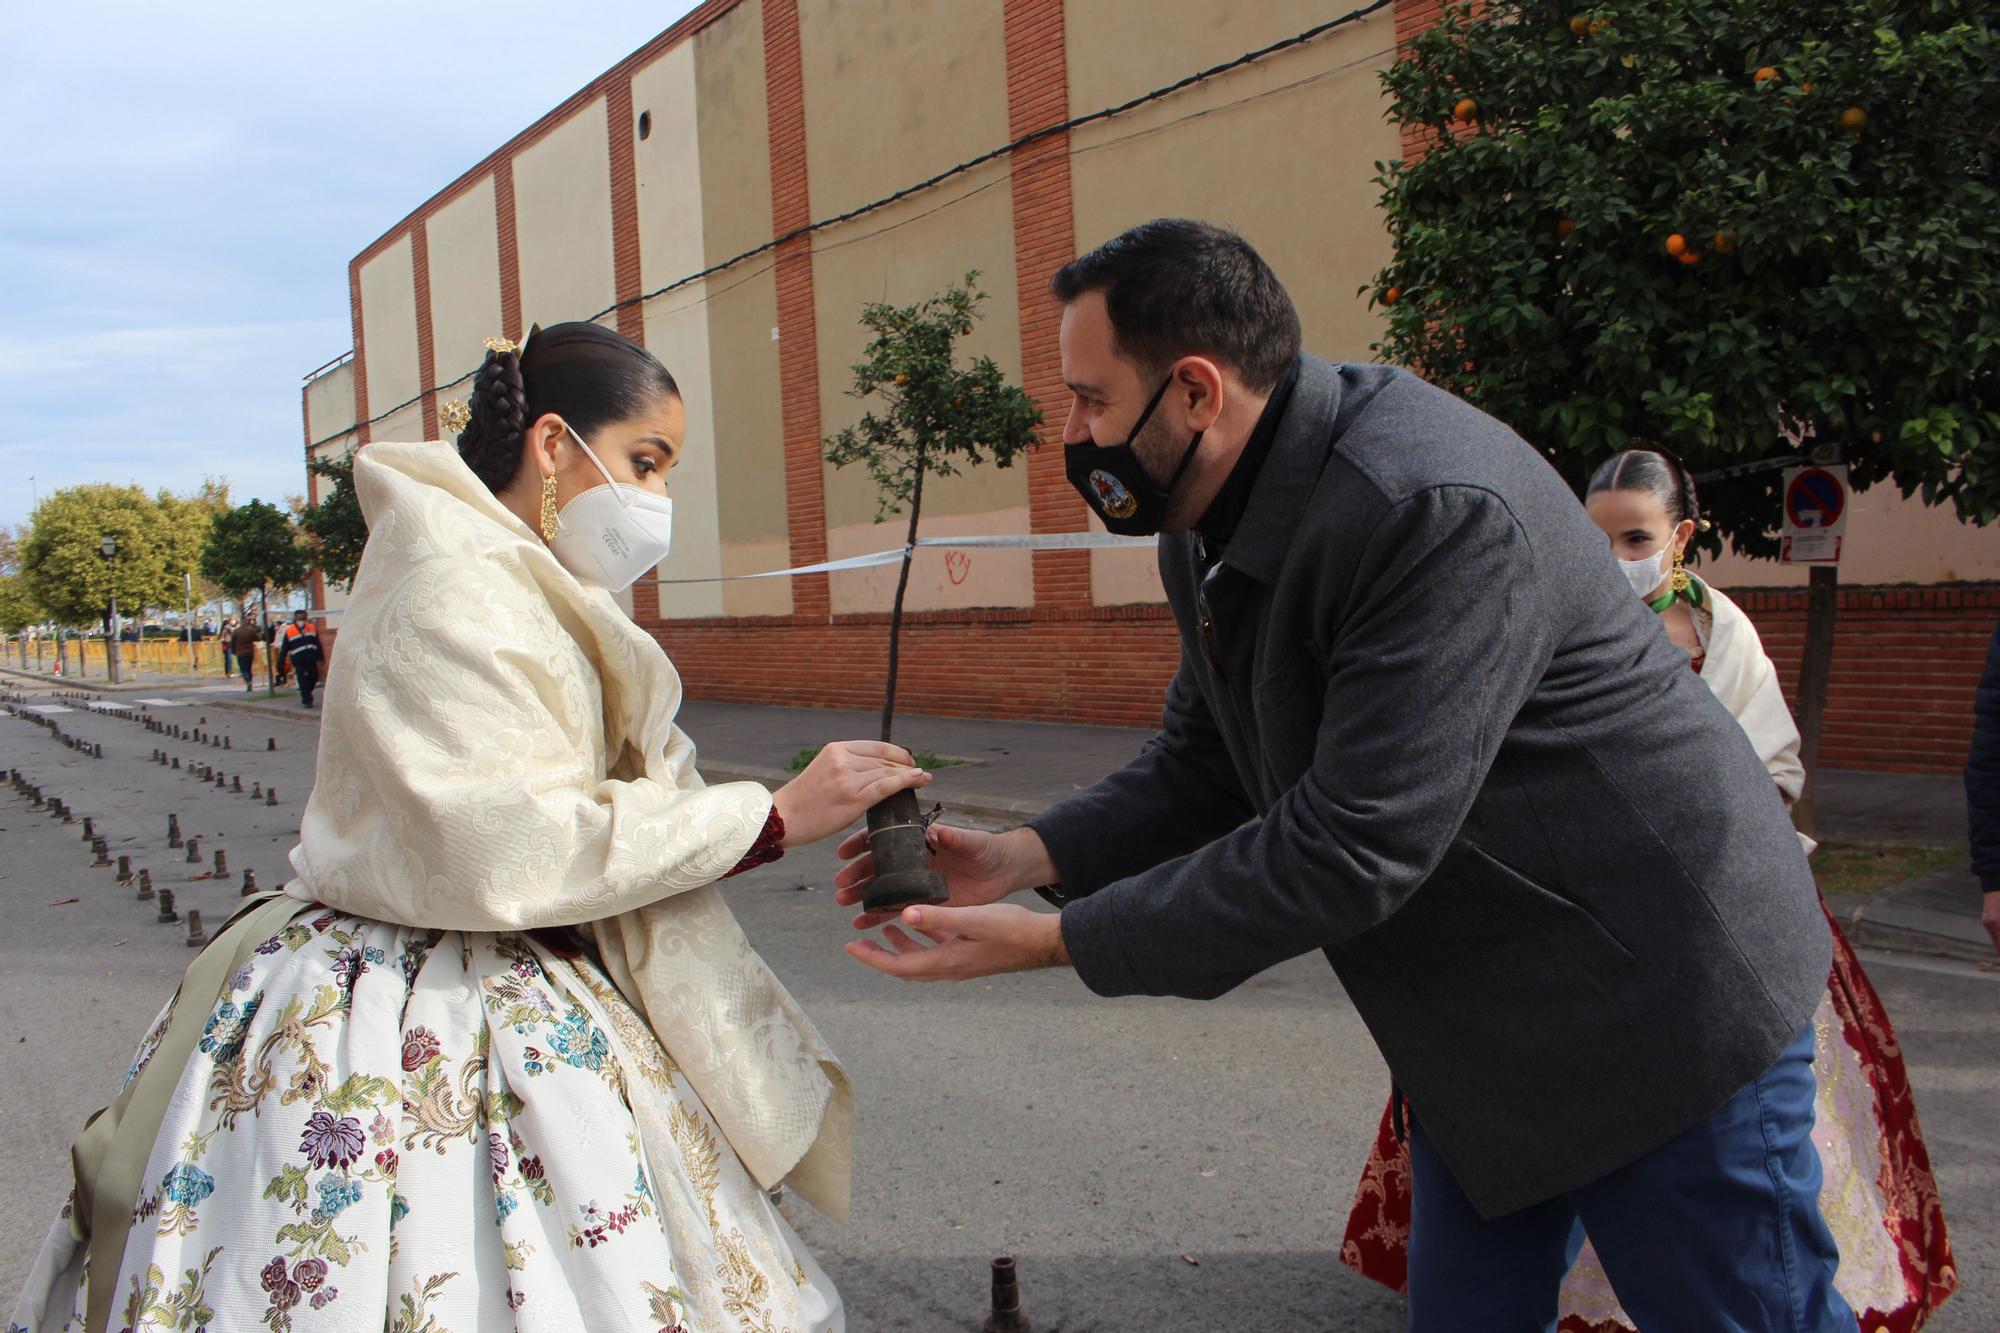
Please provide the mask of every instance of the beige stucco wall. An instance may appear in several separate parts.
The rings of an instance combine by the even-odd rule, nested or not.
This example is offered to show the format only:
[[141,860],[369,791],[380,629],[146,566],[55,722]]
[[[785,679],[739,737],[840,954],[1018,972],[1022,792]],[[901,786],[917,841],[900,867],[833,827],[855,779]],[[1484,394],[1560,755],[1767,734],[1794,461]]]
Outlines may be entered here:
[[[1000,5],[957,6],[949,23],[936,22],[934,8],[915,0],[810,0],[801,6],[801,61],[808,118],[808,168],[814,216],[826,216],[874,200],[1008,139],[1003,18]],[[815,237],[814,268],[822,433],[829,435],[858,420],[869,405],[849,396],[853,365],[864,353],[868,335],[858,321],[867,302],[915,303],[976,268],[989,298],[973,335],[959,344],[965,356],[990,355],[1012,382],[1020,379],[1011,195],[1004,161]],[[1024,531],[1027,511],[1026,467],[996,470],[989,466],[954,478],[932,478],[924,494],[925,536]],[[1025,553],[983,553],[948,577],[942,557],[927,557],[913,569],[910,608],[1026,605],[1032,601],[1031,564]],[[829,556],[836,558],[902,544],[903,519],[875,526],[876,494],[864,468],[825,469]],[[893,571],[834,575],[831,592],[836,613],[885,609],[894,587]]]
[[[704,267],[694,44],[684,42],[634,74],[631,85],[642,291],[655,291]],[[669,477],[675,510],[674,552],[659,572],[669,577],[712,577],[722,572],[717,499],[718,462],[704,284],[697,283],[647,303],[644,309],[645,344],[672,372],[683,391],[687,428],[682,459]],[[722,584],[661,586],[659,601],[663,617],[722,615]],[[642,113],[651,117],[648,137],[639,138],[635,124]]]
[[[428,220],[426,226],[435,382],[443,385],[475,370],[484,358],[484,340],[502,335],[495,195],[492,177],[484,177]],[[441,398],[464,400],[470,392],[470,383],[449,389]]]
[[613,303],[615,290],[612,236],[606,101],[599,96],[514,158],[513,166],[523,328],[591,317]]
[[402,442],[422,441],[426,438],[420,405],[412,404],[392,413],[371,427],[370,438],[375,441]]
[[[1366,20],[1112,120],[1081,129],[1073,135],[1072,187],[1077,251],[1085,251],[1129,226],[1156,216],[1194,216],[1233,227],[1254,244],[1284,282],[1300,311],[1307,349],[1327,359],[1369,360],[1380,322],[1356,292],[1391,255],[1378,207],[1374,163],[1400,156],[1398,132],[1381,117],[1387,104],[1376,75],[1393,58],[1394,16],[1385,10]],[[1143,41],[1134,39],[1134,12],[1125,6],[1079,0],[1065,10],[1070,113],[1087,114],[1325,21],[1329,11],[1316,0],[1158,0],[1145,8]],[[1151,552],[1093,552],[1093,599],[1101,605],[1162,598]]]
[[[719,275],[704,287],[701,308],[707,321],[721,567],[728,574],[751,573],[790,565],[779,383],[775,279],[768,254]],[[760,0],[747,0],[694,37],[702,267],[721,263],[772,239],[772,216],[766,95]],[[730,582],[721,587],[723,611],[733,616],[790,614],[792,604],[789,579]],[[660,301],[676,307],[685,299],[677,293]]]
[[[1919,498],[1904,499],[1892,484],[1883,483],[1851,497],[1839,571],[1842,584],[1921,583],[2000,580],[2000,532],[1961,523],[1950,506],[1926,507]],[[1804,586],[1809,580],[1809,566],[1747,559],[1731,554],[1704,563],[1702,575],[1720,587]]]
[[[414,284],[410,239],[404,234],[360,268],[363,341],[362,369],[371,417],[415,397],[423,387],[418,374]],[[379,439],[400,437],[384,435],[379,422],[371,437]]]
[[354,392],[355,361],[351,360],[326,372],[306,384],[303,402],[305,434],[308,441],[317,442],[355,425]]

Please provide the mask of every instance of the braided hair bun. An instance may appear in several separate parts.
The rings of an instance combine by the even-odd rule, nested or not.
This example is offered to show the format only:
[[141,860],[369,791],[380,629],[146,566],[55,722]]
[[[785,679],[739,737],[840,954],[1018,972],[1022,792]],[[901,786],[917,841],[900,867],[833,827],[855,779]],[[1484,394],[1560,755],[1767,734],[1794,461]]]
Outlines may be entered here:
[[606,425],[642,416],[665,399],[679,399],[679,388],[666,368],[645,349],[611,329],[592,322],[569,322],[534,331],[519,351],[490,348],[473,378],[468,423],[456,438],[457,451],[474,473],[496,494],[510,486],[521,470],[528,428],[546,414],[556,414],[586,440]]
[[475,378],[469,401],[469,421],[456,440],[458,451],[473,472],[496,494],[510,484],[520,468],[523,442],[529,422],[527,393],[521,367],[522,352],[489,348]]

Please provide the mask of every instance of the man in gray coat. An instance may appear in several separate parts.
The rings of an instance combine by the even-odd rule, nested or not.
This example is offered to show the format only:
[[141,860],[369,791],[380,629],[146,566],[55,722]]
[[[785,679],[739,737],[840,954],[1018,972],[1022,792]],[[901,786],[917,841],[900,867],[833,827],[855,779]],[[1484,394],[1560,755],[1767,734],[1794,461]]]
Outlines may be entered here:
[[[1291,299],[1243,239],[1206,223],[1159,219],[1126,232],[1061,271],[1063,370],[1075,401],[1064,431],[1068,475],[1113,532],[1162,532],[1159,564],[1182,644],[1159,735],[1126,767],[1006,835],[933,829],[953,905],[910,908],[876,940],[848,945],[861,961],[907,979],[963,979],[1037,966],[1071,965],[1096,993],[1214,997],[1299,952],[1322,949],[1372,1032],[1411,1112],[1410,1326],[1414,1329],[1554,1329],[1558,1285],[1586,1232],[1640,1328],[1854,1329],[1833,1281],[1838,1254],[1818,1208],[1811,1017],[1825,986],[1831,947],[1799,841],[1753,748],[1628,588],[1596,527],[1545,459],[1503,425],[1403,371],[1303,356]],[[854,902],[872,870],[859,836],[842,849],[841,900]],[[998,901],[1031,886],[1062,906],[1053,916]]]

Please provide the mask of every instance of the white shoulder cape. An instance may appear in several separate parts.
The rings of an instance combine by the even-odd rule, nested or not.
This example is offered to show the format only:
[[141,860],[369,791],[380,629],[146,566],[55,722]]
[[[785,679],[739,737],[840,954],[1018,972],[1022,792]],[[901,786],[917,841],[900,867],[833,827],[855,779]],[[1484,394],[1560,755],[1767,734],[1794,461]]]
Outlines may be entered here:
[[1742,727],[1789,806],[1802,794],[1805,776],[1799,757],[1800,734],[1782,696],[1774,666],[1766,654],[1754,625],[1736,604],[1719,591],[1703,583],[1713,619],[1699,676]]
[[748,942],[715,885],[755,843],[772,803],[757,783],[703,784],[691,742],[673,721],[683,692],[662,648],[604,593],[577,583],[532,531],[496,499],[447,444],[369,444],[356,455],[354,481],[370,535],[336,647],[315,776],[287,894],[409,927],[494,931],[572,924],[592,930],[609,974],[647,1020],[754,1176],[767,1187],[784,1179],[824,1212],[842,1218],[849,1202],[852,1108],[847,1076],[810,1022]]

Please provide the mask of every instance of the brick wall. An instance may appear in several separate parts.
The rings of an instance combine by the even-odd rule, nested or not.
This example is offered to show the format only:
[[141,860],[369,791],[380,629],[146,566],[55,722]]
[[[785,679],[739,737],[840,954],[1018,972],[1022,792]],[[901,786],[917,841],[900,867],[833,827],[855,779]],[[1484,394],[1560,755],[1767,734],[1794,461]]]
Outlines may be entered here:
[[[1163,693],[1178,658],[1177,631],[1164,605],[1057,609],[990,609],[906,614],[901,648],[897,702],[898,712],[1157,727]],[[886,674],[888,615],[859,614],[820,618],[801,616],[671,621],[648,626],[676,664],[691,699],[879,710]]]
[[[1826,766],[1893,772],[1956,773],[1962,768],[1969,748],[1973,698],[1996,621],[2000,621],[2000,585],[1945,585],[1847,588],[1840,592],[1820,759]],[[1804,642],[1807,595],[1804,589],[1725,589],[1753,620],[1776,667],[1787,700],[1796,710],[1795,688]]]

